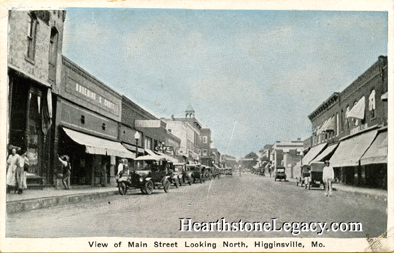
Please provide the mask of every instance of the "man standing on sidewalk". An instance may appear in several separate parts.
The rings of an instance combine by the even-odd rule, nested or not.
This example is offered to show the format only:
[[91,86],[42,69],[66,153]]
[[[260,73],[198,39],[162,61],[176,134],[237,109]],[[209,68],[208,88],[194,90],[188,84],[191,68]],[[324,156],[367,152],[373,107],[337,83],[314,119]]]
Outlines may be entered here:
[[61,156],[63,157],[59,157],[59,161],[62,163],[63,167],[63,179],[62,181],[64,186],[66,190],[69,190],[70,188],[70,181],[71,169],[70,160],[68,156],[66,155]]
[[332,182],[334,178],[334,171],[330,164],[328,160],[325,161],[325,166],[323,169],[323,180],[325,184],[325,196],[332,196]]

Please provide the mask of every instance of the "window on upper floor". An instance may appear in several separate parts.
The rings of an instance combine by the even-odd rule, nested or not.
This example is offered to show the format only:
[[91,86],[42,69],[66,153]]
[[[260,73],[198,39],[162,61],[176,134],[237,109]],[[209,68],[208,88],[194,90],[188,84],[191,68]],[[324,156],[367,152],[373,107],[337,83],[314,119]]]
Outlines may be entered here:
[[371,118],[371,119],[375,118],[376,114],[375,115],[376,108],[375,91],[376,90],[372,90],[369,96],[369,111]]
[[[359,122],[359,119],[355,118],[353,118],[353,122],[354,126],[358,126]],[[356,106],[357,102],[358,101],[354,101],[353,106],[353,107]]]
[[38,23],[37,18],[34,13],[29,13],[28,28],[27,40],[28,42],[27,54],[27,58],[32,61],[34,61],[35,57],[36,40],[37,34],[37,29]]
[[208,139],[207,136],[203,136],[202,140],[203,138],[203,142],[204,144],[208,143]]
[[[346,119],[345,117],[346,125],[346,130],[349,130],[350,128],[350,122],[349,117],[348,119],[345,115]],[[346,115],[349,113],[350,109],[349,104],[346,108]]]
[[340,114],[336,113],[336,136],[338,136],[339,135],[340,127],[339,115]]

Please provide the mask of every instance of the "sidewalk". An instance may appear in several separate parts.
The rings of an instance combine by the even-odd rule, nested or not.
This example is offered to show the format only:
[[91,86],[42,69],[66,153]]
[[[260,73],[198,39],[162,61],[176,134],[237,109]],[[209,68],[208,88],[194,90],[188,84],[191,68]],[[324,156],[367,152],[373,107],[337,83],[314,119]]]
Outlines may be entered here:
[[[338,183],[333,183],[332,187],[334,191],[338,191],[347,192],[352,194],[370,197],[375,198],[379,198],[384,200],[387,201],[387,197],[388,195],[387,190],[371,188],[361,187],[346,185]],[[289,181],[296,183],[296,179],[289,179]]]
[[45,208],[72,203],[97,199],[108,196],[117,194],[117,188],[113,186],[101,187],[94,187],[88,186],[86,187],[77,187],[66,190],[62,188],[56,189],[52,187],[48,187],[41,190],[39,189],[27,189],[23,191],[23,194],[16,194],[12,193],[6,194],[6,213],[13,213],[27,211],[36,209]]

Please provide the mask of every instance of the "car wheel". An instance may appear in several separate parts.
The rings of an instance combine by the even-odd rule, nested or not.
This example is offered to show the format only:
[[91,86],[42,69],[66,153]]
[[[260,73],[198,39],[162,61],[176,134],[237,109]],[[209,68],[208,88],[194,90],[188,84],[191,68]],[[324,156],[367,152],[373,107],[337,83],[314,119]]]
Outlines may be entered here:
[[188,184],[191,185],[192,184],[192,180],[189,176],[188,180]]
[[127,186],[125,182],[120,182],[118,188],[119,192],[121,195],[125,195],[127,192]]
[[167,194],[170,188],[170,184],[169,180],[165,179],[163,182],[163,183],[164,190]]
[[150,180],[146,182],[144,187],[145,193],[149,195],[152,194],[154,186],[152,181]]

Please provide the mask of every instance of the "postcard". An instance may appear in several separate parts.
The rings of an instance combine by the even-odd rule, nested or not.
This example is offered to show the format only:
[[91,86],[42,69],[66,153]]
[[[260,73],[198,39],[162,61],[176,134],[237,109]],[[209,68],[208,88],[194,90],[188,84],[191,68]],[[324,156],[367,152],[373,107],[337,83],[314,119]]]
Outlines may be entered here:
[[0,250],[6,252],[345,252],[390,252],[394,250],[393,189],[392,135],[390,129],[393,124],[391,93],[393,86],[393,2],[383,1],[130,1],[126,0],[82,1],[2,1],[1,6],[1,152],[2,161]]

